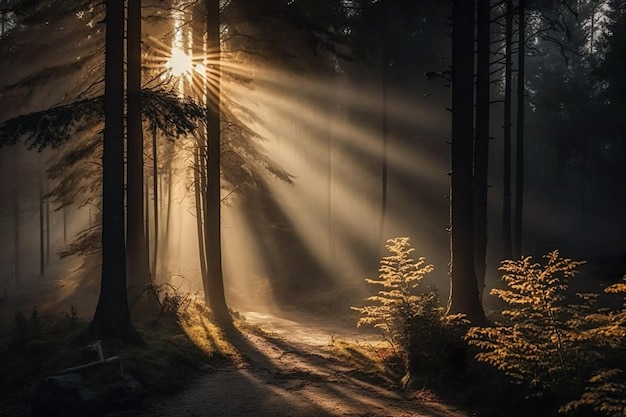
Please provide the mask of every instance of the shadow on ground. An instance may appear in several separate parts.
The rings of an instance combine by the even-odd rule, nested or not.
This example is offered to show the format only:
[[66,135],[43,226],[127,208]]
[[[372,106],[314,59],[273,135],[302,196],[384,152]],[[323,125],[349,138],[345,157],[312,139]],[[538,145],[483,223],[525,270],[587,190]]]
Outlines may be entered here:
[[227,365],[210,371],[188,386],[183,393],[146,402],[144,410],[132,412],[132,416],[179,417],[221,416],[226,417],[256,416],[322,417],[331,416],[406,417],[411,416],[436,417],[460,417],[465,415],[440,404],[419,401],[414,394],[401,391],[392,380],[378,374],[365,372],[354,365],[340,359],[334,352],[333,344],[312,343],[302,336],[303,328],[293,335],[283,331],[281,335],[269,334],[249,325],[228,332],[227,337],[245,359],[241,365]]

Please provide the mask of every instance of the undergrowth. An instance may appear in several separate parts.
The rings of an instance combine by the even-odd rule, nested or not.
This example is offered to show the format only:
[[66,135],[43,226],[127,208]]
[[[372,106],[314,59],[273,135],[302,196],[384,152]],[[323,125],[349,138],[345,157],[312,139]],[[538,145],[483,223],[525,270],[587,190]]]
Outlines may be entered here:
[[[105,357],[119,356],[124,374],[139,382],[144,393],[172,392],[183,388],[186,381],[220,363],[238,360],[237,351],[227,341],[219,329],[211,322],[208,310],[202,303],[194,303],[180,315],[175,311],[168,311],[156,322],[144,325],[138,329],[146,343],[146,348],[129,346],[115,341],[102,342]],[[10,333],[3,340],[0,346],[2,358],[0,362],[0,404],[3,412],[7,412],[11,415],[27,415],[29,401],[38,383],[64,369],[80,365],[93,360],[86,359],[82,346],[76,346],[75,339],[88,323],[72,308],[67,312],[52,315],[42,314],[35,309],[27,315],[18,311],[14,315]],[[112,383],[116,367],[103,367],[87,371],[88,383],[103,386]]]
[[[626,416],[626,381],[621,370],[626,363],[624,336],[626,335],[626,314],[624,310],[614,311],[599,307],[596,302],[597,294],[569,294],[569,281],[583,262],[560,257],[557,250],[544,256],[545,264],[533,262],[530,256],[517,261],[507,260],[502,262],[503,281],[508,285],[507,289],[494,289],[490,292],[509,305],[491,327],[473,327],[467,332],[466,341],[478,349],[476,359],[497,369],[522,388],[530,398],[541,398],[543,403],[555,412],[583,415]],[[607,287],[607,292],[626,292],[626,285],[622,283]]]
[[[497,315],[489,317],[493,324],[485,327],[469,327],[463,316],[446,316],[435,291],[423,289],[420,285],[425,275],[433,270],[422,258],[415,260],[410,256],[413,250],[407,237],[388,240],[387,249],[392,253],[381,260],[378,279],[366,279],[368,283],[382,288],[376,293],[366,298],[367,305],[351,308],[361,314],[358,325],[372,325],[380,330],[405,373],[404,381],[414,388],[433,389],[449,402],[475,410],[483,416],[520,415],[538,414],[548,416],[556,415],[626,417],[626,297],[621,309],[611,310],[598,304],[599,295],[592,293],[573,294],[569,287],[569,280],[576,275],[582,262],[560,257],[558,251],[547,253],[544,263],[533,262],[531,257],[503,261],[500,269],[506,288],[496,288],[490,292],[509,306]],[[605,288],[606,293],[626,294],[626,276],[623,281]],[[355,354],[343,347],[343,353]]]
[[433,265],[427,265],[424,258],[413,259],[411,255],[414,250],[408,237],[397,237],[387,241],[386,247],[391,255],[381,258],[378,279],[365,279],[369,284],[383,288],[376,293],[366,298],[368,304],[362,307],[351,307],[361,314],[356,326],[371,325],[378,329],[402,362],[404,370],[403,385],[412,385],[416,384],[415,377],[431,379],[437,377],[444,377],[455,368],[463,366],[463,349],[460,345],[465,323],[461,315],[446,316],[440,303],[439,296],[435,290],[423,288],[422,279],[433,270]]

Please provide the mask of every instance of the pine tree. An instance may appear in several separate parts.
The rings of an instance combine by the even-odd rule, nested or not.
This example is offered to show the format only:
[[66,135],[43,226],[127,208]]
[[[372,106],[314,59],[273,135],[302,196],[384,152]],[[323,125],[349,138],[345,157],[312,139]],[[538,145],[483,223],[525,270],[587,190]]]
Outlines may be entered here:
[[106,5],[105,91],[104,96],[104,127],[102,169],[103,174],[102,185],[102,275],[100,295],[94,316],[84,335],[85,340],[118,338],[128,343],[139,344],[143,343],[141,337],[134,328],[131,321],[127,297],[124,208],[124,35],[124,0],[107,0]]
[[450,235],[451,260],[450,265],[450,295],[448,309],[451,314],[464,313],[472,323],[485,323],[485,317],[480,300],[474,263],[474,237],[473,154],[474,62],[474,1],[458,0],[453,2],[452,20],[452,123],[451,158]]

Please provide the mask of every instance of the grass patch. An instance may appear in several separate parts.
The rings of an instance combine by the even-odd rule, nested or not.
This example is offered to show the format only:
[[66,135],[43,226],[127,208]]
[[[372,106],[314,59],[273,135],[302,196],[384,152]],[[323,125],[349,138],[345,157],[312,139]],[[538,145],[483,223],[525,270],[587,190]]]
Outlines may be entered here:
[[400,383],[403,373],[401,358],[393,351],[387,342],[365,343],[354,342],[342,340],[333,340],[330,346],[334,355],[340,360],[352,367],[362,376],[366,379],[379,384],[393,387],[397,387]]

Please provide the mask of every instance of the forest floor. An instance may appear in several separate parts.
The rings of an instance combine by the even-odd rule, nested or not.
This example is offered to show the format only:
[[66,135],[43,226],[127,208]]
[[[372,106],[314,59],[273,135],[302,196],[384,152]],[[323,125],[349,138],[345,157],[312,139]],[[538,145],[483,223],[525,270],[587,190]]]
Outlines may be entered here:
[[402,390],[395,381],[381,373],[364,372],[358,364],[340,354],[341,346],[373,347],[382,343],[380,336],[361,332],[329,320],[312,319],[299,313],[290,314],[288,319],[266,313],[244,312],[246,326],[230,335],[231,342],[243,356],[241,363],[210,367],[203,375],[189,382],[183,391],[173,395],[144,399],[140,409],[112,412],[109,417],[192,417],[217,416],[226,417],[265,416],[314,417],[337,416],[397,417],[466,417],[467,415],[444,404],[432,393],[423,391],[413,392]]

